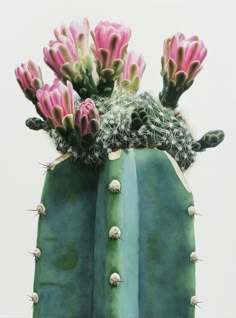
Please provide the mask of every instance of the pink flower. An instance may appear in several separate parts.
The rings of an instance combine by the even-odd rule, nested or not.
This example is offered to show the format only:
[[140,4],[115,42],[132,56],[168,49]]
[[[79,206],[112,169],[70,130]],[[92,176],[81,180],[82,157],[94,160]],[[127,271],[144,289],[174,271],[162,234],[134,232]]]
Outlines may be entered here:
[[135,51],[129,51],[124,61],[122,79],[127,80],[131,80],[134,76],[138,76],[141,80],[141,78],[145,69],[146,65],[143,55],[135,53]]
[[101,21],[96,27],[94,31],[90,32],[94,41],[94,45],[92,47],[94,54],[102,63],[103,68],[111,68],[112,62],[116,59],[123,59],[126,50],[128,45],[128,42],[131,36],[131,29],[128,27],[117,23],[113,23],[106,21]]
[[82,21],[78,22],[72,21],[69,26],[69,27],[64,26],[66,25],[62,25],[60,31],[56,29],[54,30],[54,34],[57,40],[61,42],[61,37],[65,37],[69,39],[80,52],[78,53],[82,54],[86,54],[88,52],[89,48],[89,41],[90,29],[89,22],[87,18],[84,18]]
[[36,94],[38,99],[38,107],[44,116],[55,126],[63,126],[63,118],[68,115],[73,115],[74,111],[74,104],[73,89],[72,85],[68,80],[67,86],[63,84],[57,79],[55,79],[52,86],[48,85],[49,84],[44,85],[43,89],[39,89]]
[[81,136],[88,134],[93,134],[93,135],[97,133],[99,129],[99,114],[97,109],[92,99],[88,98],[86,100],[79,105],[79,109],[76,111],[75,116],[75,124],[77,127]]
[[187,80],[193,80],[202,68],[201,64],[206,56],[207,52],[204,42],[197,37],[198,36],[193,36],[187,39],[183,33],[177,33],[164,41],[163,53],[164,59],[163,64],[163,72],[167,71],[169,79],[174,79],[178,72],[184,72],[187,76]]
[[69,28],[63,25],[59,31],[55,28],[54,32],[56,39],[55,41],[49,41],[49,48],[43,48],[44,60],[49,67],[53,70],[55,74],[58,78],[62,78],[67,73],[61,68],[67,63],[73,64],[80,60],[82,56],[88,52],[89,44],[89,32],[90,30],[88,21],[85,17],[80,23],[71,22]]
[[35,98],[36,91],[43,86],[43,82],[42,75],[40,67],[36,65],[33,61],[29,60],[26,64],[21,64],[21,66],[17,67],[15,71],[15,74],[18,82],[21,88],[26,95],[30,100],[34,100]]

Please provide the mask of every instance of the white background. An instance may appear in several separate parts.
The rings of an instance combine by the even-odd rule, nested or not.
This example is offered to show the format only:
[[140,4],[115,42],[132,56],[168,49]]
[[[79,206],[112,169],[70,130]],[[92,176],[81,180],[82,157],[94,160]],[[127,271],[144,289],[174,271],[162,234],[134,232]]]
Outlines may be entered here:
[[35,114],[33,105],[25,99],[15,80],[14,73],[15,67],[31,58],[42,67],[45,82],[51,82],[53,78],[52,73],[43,62],[42,48],[53,38],[53,28],[85,16],[89,18],[92,28],[101,20],[108,20],[128,24],[133,30],[130,46],[143,53],[148,64],[143,78],[141,90],[150,90],[157,94],[162,85],[159,73],[163,39],[179,30],[189,36],[197,34],[205,41],[209,52],[204,64],[204,69],[198,76],[192,88],[184,94],[181,100],[181,109],[185,114],[196,138],[200,138],[206,131],[221,128],[226,132],[226,139],[219,147],[198,155],[197,162],[186,174],[195,197],[195,204],[198,212],[205,215],[196,219],[196,231],[197,251],[204,261],[197,265],[197,294],[203,302],[196,310],[196,318],[236,318],[235,297],[235,289],[236,237],[235,233],[236,209],[235,136],[235,119],[236,97],[235,93],[236,75],[235,29],[236,8],[233,1],[226,0],[222,1],[159,0],[130,1],[126,0],[108,1],[104,0],[64,1],[55,0],[45,1],[20,0],[22,1],[5,1],[0,13],[1,41],[0,75],[1,109],[1,156],[1,166],[0,187],[1,199],[0,240],[0,318],[31,318],[32,306],[27,297],[32,291],[34,268],[33,256],[27,253],[35,248],[37,224],[37,217],[26,209],[34,208],[39,202],[44,178],[41,163],[49,162],[57,156],[52,143],[43,132],[30,131],[24,124],[25,119]]

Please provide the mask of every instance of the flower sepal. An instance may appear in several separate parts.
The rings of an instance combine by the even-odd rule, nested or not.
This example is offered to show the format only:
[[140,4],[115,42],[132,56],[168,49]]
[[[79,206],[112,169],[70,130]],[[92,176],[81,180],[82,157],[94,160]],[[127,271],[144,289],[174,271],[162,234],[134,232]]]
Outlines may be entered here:
[[118,79],[121,74],[123,68],[124,62],[122,59],[115,59],[112,63],[111,67],[114,72],[112,80],[113,79],[114,81]]
[[122,88],[132,93],[136,93],[138,91],[140,84],[140,78],[137,76],[135,77],[131,80],[121,80],[120,85]]
[[111,96],[112,93],[114,89],[116,79],[117,80],[118,79],[122,72],[123,67],[123,63],[124,63],[122,59],[116,59],[112,61],[111,67],[109,67],[103,68],[103,66],[101,61],[97,59],[96,61],[97,67],[97,73],[99,78],[97,86],[97,94],[101,96]]
[[37,101],[35,94],[35,90],[31,88],[27,88],[24,90],[24,94],[27,99],[34,103],[38,102]]
[[74,120],[74,115],[72,114],[68,114],[62,118],[62,124],[56,127],[55,126],[55,131],[72,146],[77,147],[81,146],[80,145],[80,141],[78,137],[75,129]]
[[169,79],[169,76],[167,72],[162,75],[163,77],[163,88],[161,92],[159,94],[159,98],[163,106],[174,109],[178,107],[178,103],[179,99],[183,93],[191,87],[194,81],[192,80],[188,80],[188,77],[185,71],[180,71],[175,74],[175,79]]
[[91,55],[84,55],[80,60],[73,64],[73,63],[68,62],[64,64],[61,68],[61,71],[65,74],[62,78],[63,83],[65,83],[69,80],[73,85],[74,90],[79,94],[82,99],[84,99],[92,96],[93,95],[97,94],[97,88],[96,79],[94,78],[93,71],[94,67]]

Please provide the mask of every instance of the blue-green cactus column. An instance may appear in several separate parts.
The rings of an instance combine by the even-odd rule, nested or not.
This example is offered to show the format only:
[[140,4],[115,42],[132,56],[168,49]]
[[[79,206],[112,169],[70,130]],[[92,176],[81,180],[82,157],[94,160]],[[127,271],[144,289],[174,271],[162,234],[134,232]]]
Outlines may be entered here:
[[195,251],[193,218],[188,213],[188,208],[193,206],[193,198],[187,185],[180,180],[179,175],[184,178],[182,173],[175,163],[176,169],[170,160],[170,156],[161,151],[148,149],[144,151],[135,151],[138,184],[139,186],[139,211],[140,215],[139,246],[139,291],[140,317],[181,318],[190,318],[194,317],[194,307],[190,305],[190,299],[195,293],[195,267],[194,263],[190,261],[190,254]]
[[[126,317],[151,317],[194,318],[194,308],[190,303],[191,298],[195,293],[195,265],[189,256],[195,251],[193,219],[189,214],[189,208],[193,206],[193,197],[182,173],[172,158],[165,152],[158,150],[130,150],[110,154],[113,160],[108,160],[101,172],[100,177],[97,203],[95,233],[95,253],[94,262],[96,266],[94,281],[94,318],[99,317],[119,318]],[[115,226],[120,230],[122,239],[109,237],[110,229]],[[119,274],[117,279],[122,283],[112,284],[109,280],[113,273]],[[111,183],[118,185],[115,192],[110,191]]]
[[[95,254],[94,261],[96,265],[94,280],[94,313],[93,318],[105,317],[114,318],[119,318],[124,317],[135,318],[139,317],[139,228],[138,189],[134,151],[118,151],[118,152],[110,154],[109,159],[102,170],[100,175],[97,202],[95,233]],[[116,283],[116,276],[118,281]]]
[[195,294],[195,265],[190,256],[195,252],[193,216],[194,212],[193,197],[175,161],[165,152],[155,149],[130,149],[110,153],[105,165],[100,168],[93,168],[69,159],[59,164],[47,174],[42,197],[42,202],[46,210],[41,214],[39,222],[37,247],[41,250],[36,265],[34,288],[35,295],[34,318],[157,318],[194,318],[194,307],[189,302]]
[[97,187],[99,170],[87,166],[69,159],[55,166],[53,171],[48,171],[45,182],[41,200],[45,208],[45,215],[41,214],[38,226],[38,231],[37,248],[41,250],[41,255],[36,264],[34,287],[34,291],[38,294],[39,300],[34,306],[33,318],[68,318],[91,317],[93,305],[92,302],[94,265],[93,260],[94,236],[94,223],[96,207]]

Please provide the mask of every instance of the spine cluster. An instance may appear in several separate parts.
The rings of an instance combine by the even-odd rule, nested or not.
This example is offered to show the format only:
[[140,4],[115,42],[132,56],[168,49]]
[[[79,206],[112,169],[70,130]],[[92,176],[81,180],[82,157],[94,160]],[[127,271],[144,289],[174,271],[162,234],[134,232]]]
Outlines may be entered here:
[[72,147],[55,133],[49,132],[54,139],[58,150],[63,153],[71,151],[76,159],[81,159],[87,164],[93,164],[98,165],[104,162],[108,153],[118,149],[139,148],[156,148],[167,151],[175,158],[182,170],[186,170],[193,162],[195,157],[195,151],[191,148],[194,140],[188,127],[185,121],[180,115],[176,116],[176,113],[172,110],[162,106],[160,102],[147,92],[137,96],[119,90],[109,98],[97,98],[95,102],[100,116],[100,129],[93,148],[89,150]]

